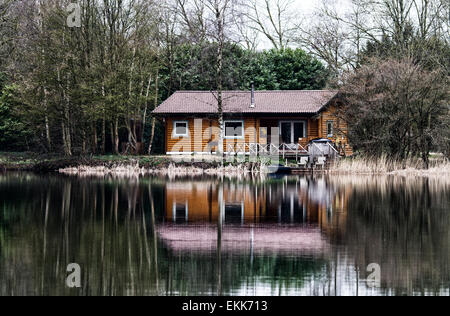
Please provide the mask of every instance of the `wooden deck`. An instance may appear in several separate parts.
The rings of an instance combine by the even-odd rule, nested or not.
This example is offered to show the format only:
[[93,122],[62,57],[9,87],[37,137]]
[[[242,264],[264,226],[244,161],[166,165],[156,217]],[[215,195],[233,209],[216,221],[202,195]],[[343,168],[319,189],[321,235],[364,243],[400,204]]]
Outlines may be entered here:
[[303,157],[315,158],[316,157],[323,157],[335,159],[344,155],[329,143],[323,146],[320,146],[314,143],[312,143],[306,146],[303,146],[299,144],[270,144],[266,145],[258,144],[238,144],[228,145],[226,153],[228,155],[239,155],[262,156],[277,156],[283,159],[291,159],[295,158],[297,162]]
[[234,155],[238,156],[247,155],[255,157],[277,157],[281,162],[280,166],[275,166],[271,169],[278,170],[270,173],[295,173],[308,172],[318,170],[324,170],[329,166],[331,162],[342,157],[346,153],[341,153],[333,146],[330,143],[318,145],[315,143],[311,143],[305,147],[299,144],[283,144],[279,145],[275,144],[262,145],[260,144],[236,144],[228,146],[227,155]]

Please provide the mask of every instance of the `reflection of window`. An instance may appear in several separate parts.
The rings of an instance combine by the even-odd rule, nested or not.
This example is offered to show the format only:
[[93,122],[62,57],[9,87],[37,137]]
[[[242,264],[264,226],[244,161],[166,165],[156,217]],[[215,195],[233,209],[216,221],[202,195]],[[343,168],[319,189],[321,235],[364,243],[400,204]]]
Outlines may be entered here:
[[174,129],[173,136],[176,137],[185,137],[189,136],[188,123],[187,121],[175,121],[174,124]]
[[291,192],[290,194],[285,196],[279,200],[278,213],[278,219],[279,223],[302,223],[306,221],[307,216],[305,207],[304,207],[296,194]]
[[229,224],[231,223],[232,224],[243,223],[244,219],[244,208],[243,204],[239,203],[230,203],[225,205],[225,223]]
[[242,121],[225,121],[224,125],[225,133],[225,138],[232,139],[239,139],[244,138],[244,122]]
[[330,138],[334,136],[334,121],[328,121],[327,124],[327,137],[329,137]]
[[327,219],[328,223],[331,223],[332,222],[333,214],[333,207],[330,205],[331,206],[327,206]]
[[188,204],[187,202],[183,204],[184,203],[178,203],[174,202],[173,205],[173,221],[176,223],[180,223],[188,222]]

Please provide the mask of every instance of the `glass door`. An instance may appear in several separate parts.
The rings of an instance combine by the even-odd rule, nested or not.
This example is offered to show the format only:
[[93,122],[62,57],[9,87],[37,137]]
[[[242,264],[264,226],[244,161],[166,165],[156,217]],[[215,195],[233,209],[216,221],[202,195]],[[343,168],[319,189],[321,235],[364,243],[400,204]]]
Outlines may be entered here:
[[299,139],[305,137],[305,123],[303,122],[294,122],[293,125],[293,133],[294,143],[297,144],[299,143]]
[[281,139],[282,143],[287,144],[298,144],[300,138],[302,138],[306,137],[305,132],[305,122],[299,121],[286,121],[280,123],[280,129]]
[[292,144],[293,140],[292,133],[292,123],[290,122],[282,122],[281,125],[281,133],[282,143],[287,144]]

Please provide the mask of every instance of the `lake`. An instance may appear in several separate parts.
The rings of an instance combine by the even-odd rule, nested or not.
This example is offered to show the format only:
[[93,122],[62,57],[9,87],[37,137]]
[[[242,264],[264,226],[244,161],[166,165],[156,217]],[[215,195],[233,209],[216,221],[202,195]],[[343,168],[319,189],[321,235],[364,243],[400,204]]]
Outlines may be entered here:
[[[0,173],[0,295],[282,295],[450,295],[450,184],[448,179],[358,176],[297,176],[237,179],[202,178],[174,179],[151,177],[129,178],[97,178],[25,173]],[[66,286],[67,266],[75,262],[81,269],[81,288],[70,288]]]

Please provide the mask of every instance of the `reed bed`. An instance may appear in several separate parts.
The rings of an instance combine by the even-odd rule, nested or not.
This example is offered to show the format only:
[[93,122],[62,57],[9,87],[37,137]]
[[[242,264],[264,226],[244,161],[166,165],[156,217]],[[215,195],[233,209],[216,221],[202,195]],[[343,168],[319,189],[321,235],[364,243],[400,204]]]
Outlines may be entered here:
[[[174,163],[165,166],[155,167],[141,166],[138,161],[100,166],[83,166],[60,169],[59,173],[70,175],[101,177],[107,176],[128,177],[136,177],[148,175],[164,176],[169,178],[186,177],[212,176],[234,178],[241,178],[258,175],[263,177],[269,173],[267,166],[262,163],[247,163],[232,165],[221,166],[218,164],[186,165]],[[338,160],[330,166],[326,173],[336,175],[388,175],[411,176],[423,176],[446,177],[450,177],[450,162],[445,159],[436,159],[432,161],[430,169],[424,169],[421,161],[416,159],[402,162],[391,160],[386,157],[382,157],[378,159],[359,158]]]
[[349,159],[345,159],[335,162],[328,172],[334,174],[350,174],[373,175],[391,175],[414,176],[446,176],[450,175],[450,162],[446,159],[435,160],[430,163],[430,169],[425,169],[422,162],[417,159],[411,159],[404,161],[398,161],[389,159],[386,157],[382,157],[378,159],[361,158]]

